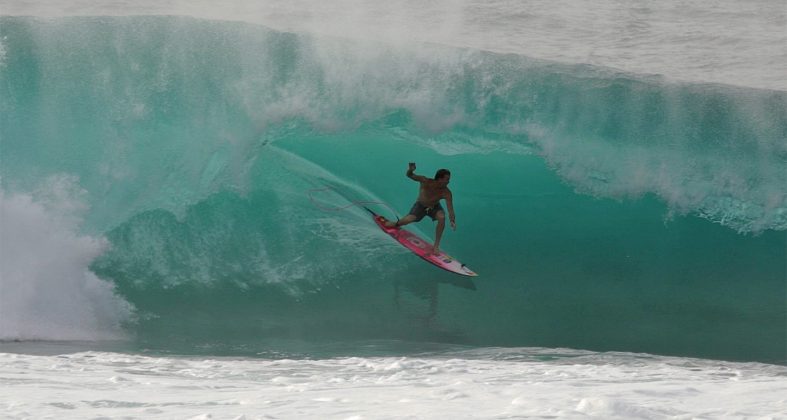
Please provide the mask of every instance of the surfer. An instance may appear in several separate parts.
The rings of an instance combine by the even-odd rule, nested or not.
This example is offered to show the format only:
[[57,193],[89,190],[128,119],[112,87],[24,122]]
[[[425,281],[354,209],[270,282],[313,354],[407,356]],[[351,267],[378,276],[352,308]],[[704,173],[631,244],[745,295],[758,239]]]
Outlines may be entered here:
[[455,217],[452,201],[452,194],[447,186],[450,181],[451,173],[446,169],[439,169],[433,179],[414,173],[417,165],[411,161],[405,176],[420,183],[419,196],[407,215],[396,222],[389,221],[385,222],[385,227],[399,227],[422,220],[427,215],[433,220],[437,221],[434,244],[432,254],[439,254],[439,245],[445,225],[445,213],[440,203],[441,198],[446,201],[450,222],[452,229],[456,230]]

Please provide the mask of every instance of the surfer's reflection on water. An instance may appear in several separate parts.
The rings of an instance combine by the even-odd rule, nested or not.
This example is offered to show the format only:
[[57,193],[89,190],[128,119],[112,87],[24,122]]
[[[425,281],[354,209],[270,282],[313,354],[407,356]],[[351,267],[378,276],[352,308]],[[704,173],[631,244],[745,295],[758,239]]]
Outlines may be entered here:
[[[459,287],[472,290],[476,290],[475,284],[468,277],[452,276],[448,277],[440,276],[439,277],[417,278],[398,278],[393,281],[394,291],[394,302],[396,307],[399,311],[417,318],[423,319],[427,324],[433,321],[438,312],[439,290],[440,283],[448,284]],[[426,309],[417,301],[429,303]]]

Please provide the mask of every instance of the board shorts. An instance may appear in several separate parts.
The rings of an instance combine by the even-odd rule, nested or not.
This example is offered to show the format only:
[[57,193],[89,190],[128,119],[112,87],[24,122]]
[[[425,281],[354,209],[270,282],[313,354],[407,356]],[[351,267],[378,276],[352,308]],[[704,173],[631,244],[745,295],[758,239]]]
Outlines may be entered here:
[[417,200],[408,213],[416,217],[415,221],[417,222],[421,220],[428,215],[433,221],[437,219],[437,213],[443,210],[439,202],[435,205],[431,207],[426,207],[419,202]]

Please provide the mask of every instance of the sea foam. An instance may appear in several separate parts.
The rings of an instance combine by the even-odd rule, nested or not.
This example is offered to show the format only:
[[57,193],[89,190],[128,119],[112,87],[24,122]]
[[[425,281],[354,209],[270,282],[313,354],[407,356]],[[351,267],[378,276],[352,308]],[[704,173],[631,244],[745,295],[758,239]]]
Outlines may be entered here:
[[108,248],[105,238],[79,234],[80,213],[85,208],[79,198],[81,193],[73,178],[60,176],[52,178],[34,193],[23,193],[0,191],[0,304],[0,340],[28,340],[32,339],[71,340],[115,339],[123,337],[119,325],[130,317],[132,310],[129,304],[115,295],[113,285],[97,277],[89,270],[89,264]]

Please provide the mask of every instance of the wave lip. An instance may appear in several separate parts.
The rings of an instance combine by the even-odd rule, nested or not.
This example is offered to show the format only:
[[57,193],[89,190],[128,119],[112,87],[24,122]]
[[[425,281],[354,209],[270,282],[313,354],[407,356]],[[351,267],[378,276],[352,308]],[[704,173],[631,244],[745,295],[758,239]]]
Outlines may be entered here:
[[283,30],[346,38],[371,39],[393,44],[436,43],[458,47],[524,55],[567,63],[585,63],[618,68],[641,74],[663,74],[675,80],[725,83],[767,89],[787,90],[787,76],[782,69],[787,58],[787,34],[784,30],[785,10],[782,0],[766,0],[744,3],[732,0],[718,0],[710,7],[703,3],[688,4],[672,0],[647,5],[625,4],[612,0],[601,0],[586,9],[572,0],[543,2],[489,1],[480,0],[431,2],[413,7],[411,0],[392,0],[384,3],[353,0],[337,0],[326,3],[312,0],[269,0],[262,2],[251,0],[235,0],[231,8],[202,1],[160,3],[144,0],[122,4],[65,0],[43,0],[34,2],[5,2],[2,12],[9,15],[52,17],[79,16],[134,16],[145,15],[188,16],[207,19],[256,23]]

